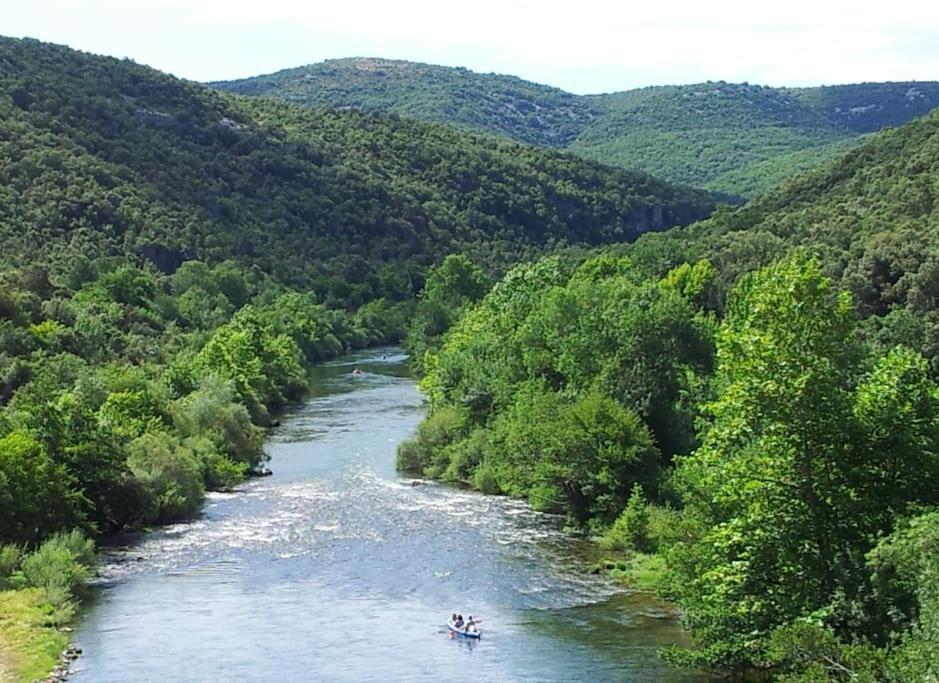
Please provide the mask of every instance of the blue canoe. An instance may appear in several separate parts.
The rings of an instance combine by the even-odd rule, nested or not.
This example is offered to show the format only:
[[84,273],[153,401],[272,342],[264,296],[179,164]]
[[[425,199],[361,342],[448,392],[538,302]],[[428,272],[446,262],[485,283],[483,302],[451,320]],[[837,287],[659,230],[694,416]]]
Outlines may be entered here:
[[447,625],[450,631],[458,636],[469,638],[477,638],[477,639],[481,637],[481,631],[478,630],[474,631],[467,631],[463,629],[457,628],[452,621],[448,620]]

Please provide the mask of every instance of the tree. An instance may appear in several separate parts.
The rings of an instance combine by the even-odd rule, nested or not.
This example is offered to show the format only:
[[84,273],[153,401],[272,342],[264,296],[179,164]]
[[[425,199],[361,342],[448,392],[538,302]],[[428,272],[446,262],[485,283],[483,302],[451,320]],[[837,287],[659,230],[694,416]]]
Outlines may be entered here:
[[[691,657],[706,663],[738,665],[760,661],[767,636],[780,625],[813,615],[842,635],[866,627],[855,615],[868,590],[863,558],[875,535],[888,529],[892,513],[910,503],[928,500],[928,494],[916,485],[902,491],[910,476],[935,481],[936,469],[933,409],[934,392],[923,372],[925,366],[903,351],[885,359],[855,392],[861,349],[855,334],[850,297],[837,293],[817,262],[797,253],[744,279],[733,291],[718,339],[718,398],[711,407],[713,423],[699,450],[681,461],[678,474],[690,515],[698,518],[702,531],[696,539],[675,545],[668,557],[673,569],[673,590],[701,646]],[[909,475],[888,473],[895,452],[914,455]]]
[[406,346],[418,368],[423,367],[425,355],[429,352],[436,352],[439,348],[440,338],[459,317],[466,308],[482,299],[492,285],[490,278],[477,266],[465,256],[460,254],[451,254],[432,270],[421,293],[405,342]]
[[520,391],[517,402],[498,422],[495,439],[499,445],[488,464],[495,469],[497,482],[503,490],[528,496],[536,507],[549,508],[560,504],[578,526],[585,526],[592,518],[604,523],[612,522],[625,505],[627,496],[635,482],[653,487],[657,479],[657,451],[648,430],[640,418],[612,400],[596,392],[590,392],[572,402],[536,384],[528,384]]
[[62,526],[75,526],[81,523],[80,509],[82,504],[82,496],[70,487],[70,480],[63,466],[57,465],[50,459],[41,442],[32,435],[22,431],[15,431],[0,439],[0,521],[0,542],[35,543]]

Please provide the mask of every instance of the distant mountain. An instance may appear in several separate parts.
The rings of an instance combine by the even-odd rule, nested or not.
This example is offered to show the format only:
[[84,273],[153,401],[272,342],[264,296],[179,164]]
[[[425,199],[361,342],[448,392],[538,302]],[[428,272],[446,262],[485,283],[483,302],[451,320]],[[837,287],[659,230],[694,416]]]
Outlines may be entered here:
[[464,68],[453,68],[397,60],[353,58],[332,60],[257,77],[209,84],[216,88],[250,96],[271,96],[300,105],[398,114],[424,121],[458,126],[479,132],[494,133],[520,142],[551,147],[563,147],[569,144],[595,119],[602,115],[603,109],[585,99],[555,88],[529,82],[513,76],[477,73]]
[[742,196],[758,195],[796,172],[814,167],[856,145],[864,134],[904,123],[939,106],[939,82],[878,83],[810,88],[779,88],[719,82],[692,85],[652,87],[604,95],[579,96],[509,76],[476,73],[465,69],[379,59],[354,58],[328,61],[253,78],[209,84],[217,88],[242,94],[268,96],[314,107],[349,108],[400,115],[490,133],[528,143],[568,149],[582,156],[628,169],[642,170],[673,181]]
[[702,193],[672,186],[643,174],[622,172],[569,155],[404,119],[351,112],[316,111],[275,102],[226,95],[127,61],[95,56],[35,41],[0,38],[0,259],[8,265],[43,262],[62,268],[74,255],[94,256],[134,253],[169,271],[185,258],[222,259],[234,257],[295,283],[329,282],[331,277],[365,287],[381,264],[408,262],[427,264],[452,251],[467,251],[498,268],[547,246],[628,241],[645,232],[706,217],[714,203]]
[[659,175],[677,181],[746,196],[761,194],[786,178],[835,157],[859,143],[863,134],[904,123],[939,106],[939,83],[886,83],[795,89],[709,82],[701,85],[655,87],[599,97],[607,113],[592,123],[570,146],[571,151],[615,166],[654,169]]

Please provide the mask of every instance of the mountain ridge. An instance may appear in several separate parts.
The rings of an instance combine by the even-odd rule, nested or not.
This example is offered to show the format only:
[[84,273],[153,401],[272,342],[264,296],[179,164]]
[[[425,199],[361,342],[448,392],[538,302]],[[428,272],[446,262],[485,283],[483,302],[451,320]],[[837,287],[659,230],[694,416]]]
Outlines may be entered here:
[[739,196],[757,196],[798,171],[810,169],[859,143],[864,134],[902,124],[939,106],[939,82],[908,81],[801,87],[774,87],[719,81],[682,85],[651,86],[612,93],[578,95],[513,76],[399,60],[357,57],[331,60],[239,80],[209,82],[211,87],[253,96],[269,96],[312,107],[348,108],[395,114],[501,136],[530,144],[560,148],[609,165],[648,172],[672,181]]

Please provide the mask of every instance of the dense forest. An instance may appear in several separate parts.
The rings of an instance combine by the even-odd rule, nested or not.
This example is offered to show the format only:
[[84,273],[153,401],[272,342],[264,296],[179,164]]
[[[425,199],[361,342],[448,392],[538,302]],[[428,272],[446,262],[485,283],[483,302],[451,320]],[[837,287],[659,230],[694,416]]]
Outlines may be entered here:
[[786,178],[828,162],[860,142],[864,134],[905,123],[939,105],[939,84],[934,82],[870,83],[810,88],[780,88],[719,82],[677,86],[657,86],[609,94],[580,96],[508,76],[395,60],[356,58],[330,61],[235,81],[211,83],[213,87],[245,95],[266,96],[313,107],[395,113],[405,117],[446,124],[537,145],[567,149],[579,155],[623,168],[642,170],[667,179],[736,196],[752,197],[767,191]]
[[761,672],[786,681],[932,681],[939,672],[939,362],[936,345],[936,179],[939,175],[939,115],[933,114],[894,131],[881,133],[833,164],[798,178],[740,209],[724,208],[702,223],[589,255],[572,252],[517,266],[494,286],[469,259],[452,255],[430,274],[410,326],[407,344],[418,356],[432,410],[413,438],[398,449],[400,469],[526,499],[536,508],[566,514],[570,528],[595,537],[610,553],[622,553],[659,593],[677,603],[697,646],[663,652],[669,660],[726,673]]
[[0,41],[0,237],[4,261],[17,265],[39,261],[63,268],[78,251],[90,257],[129,254],[147,259],[168,273],[188,258],[217,261],[232,257],[349,305],[359,305],[392,289],[411,287],[406,274],[411,264],[428,265],[443,252],[462,250],[486,257],[487,266],[496,270],[546,247],[631,240],[648,229],[662,229],[705,217],[714,204],[706,194],[671,186],[641,174],[623,173],[558,153],[459,133],[443,127],[349,112],[317,112],[263,101],[225,96],[126,61],[97,57],[35,41],[4,39]]
[[352,313],[323,306],[311,293],[291,290],[257,270],[228,260],[211,266],[191,259],[167,276],[149,265],[137,266],[122,257],[84,258],[79,255],[61,280],[40,265],[6,270],[0,277],[0,605],[0,668],[12,659],[20,681],[45,677],[65,645],[65,636],[53,629],[71,620],[92,564],[94,545],[88,538],[188,518],[200,510],[206,490],[230,490],[264,462],[264,429],[271,424],[271,412],[305,394],[308,365],[352,349],[391,341],[401,336],[412,303],[377,299]]
[[563,147],[573,141],[592,120],[602,114],[602,107],[595,107],[582,98],[558,89],[526,81],[517,77],[492,74],[479,74],[464,68],[451,68],[397,60],[365,58],[331,60],[246,79],[209,83],[213,87],[243,95],[274,97],[300,105],[392,113],[424,121],[442,123],[481,132],[493,133],[518,141],[540,146]]

